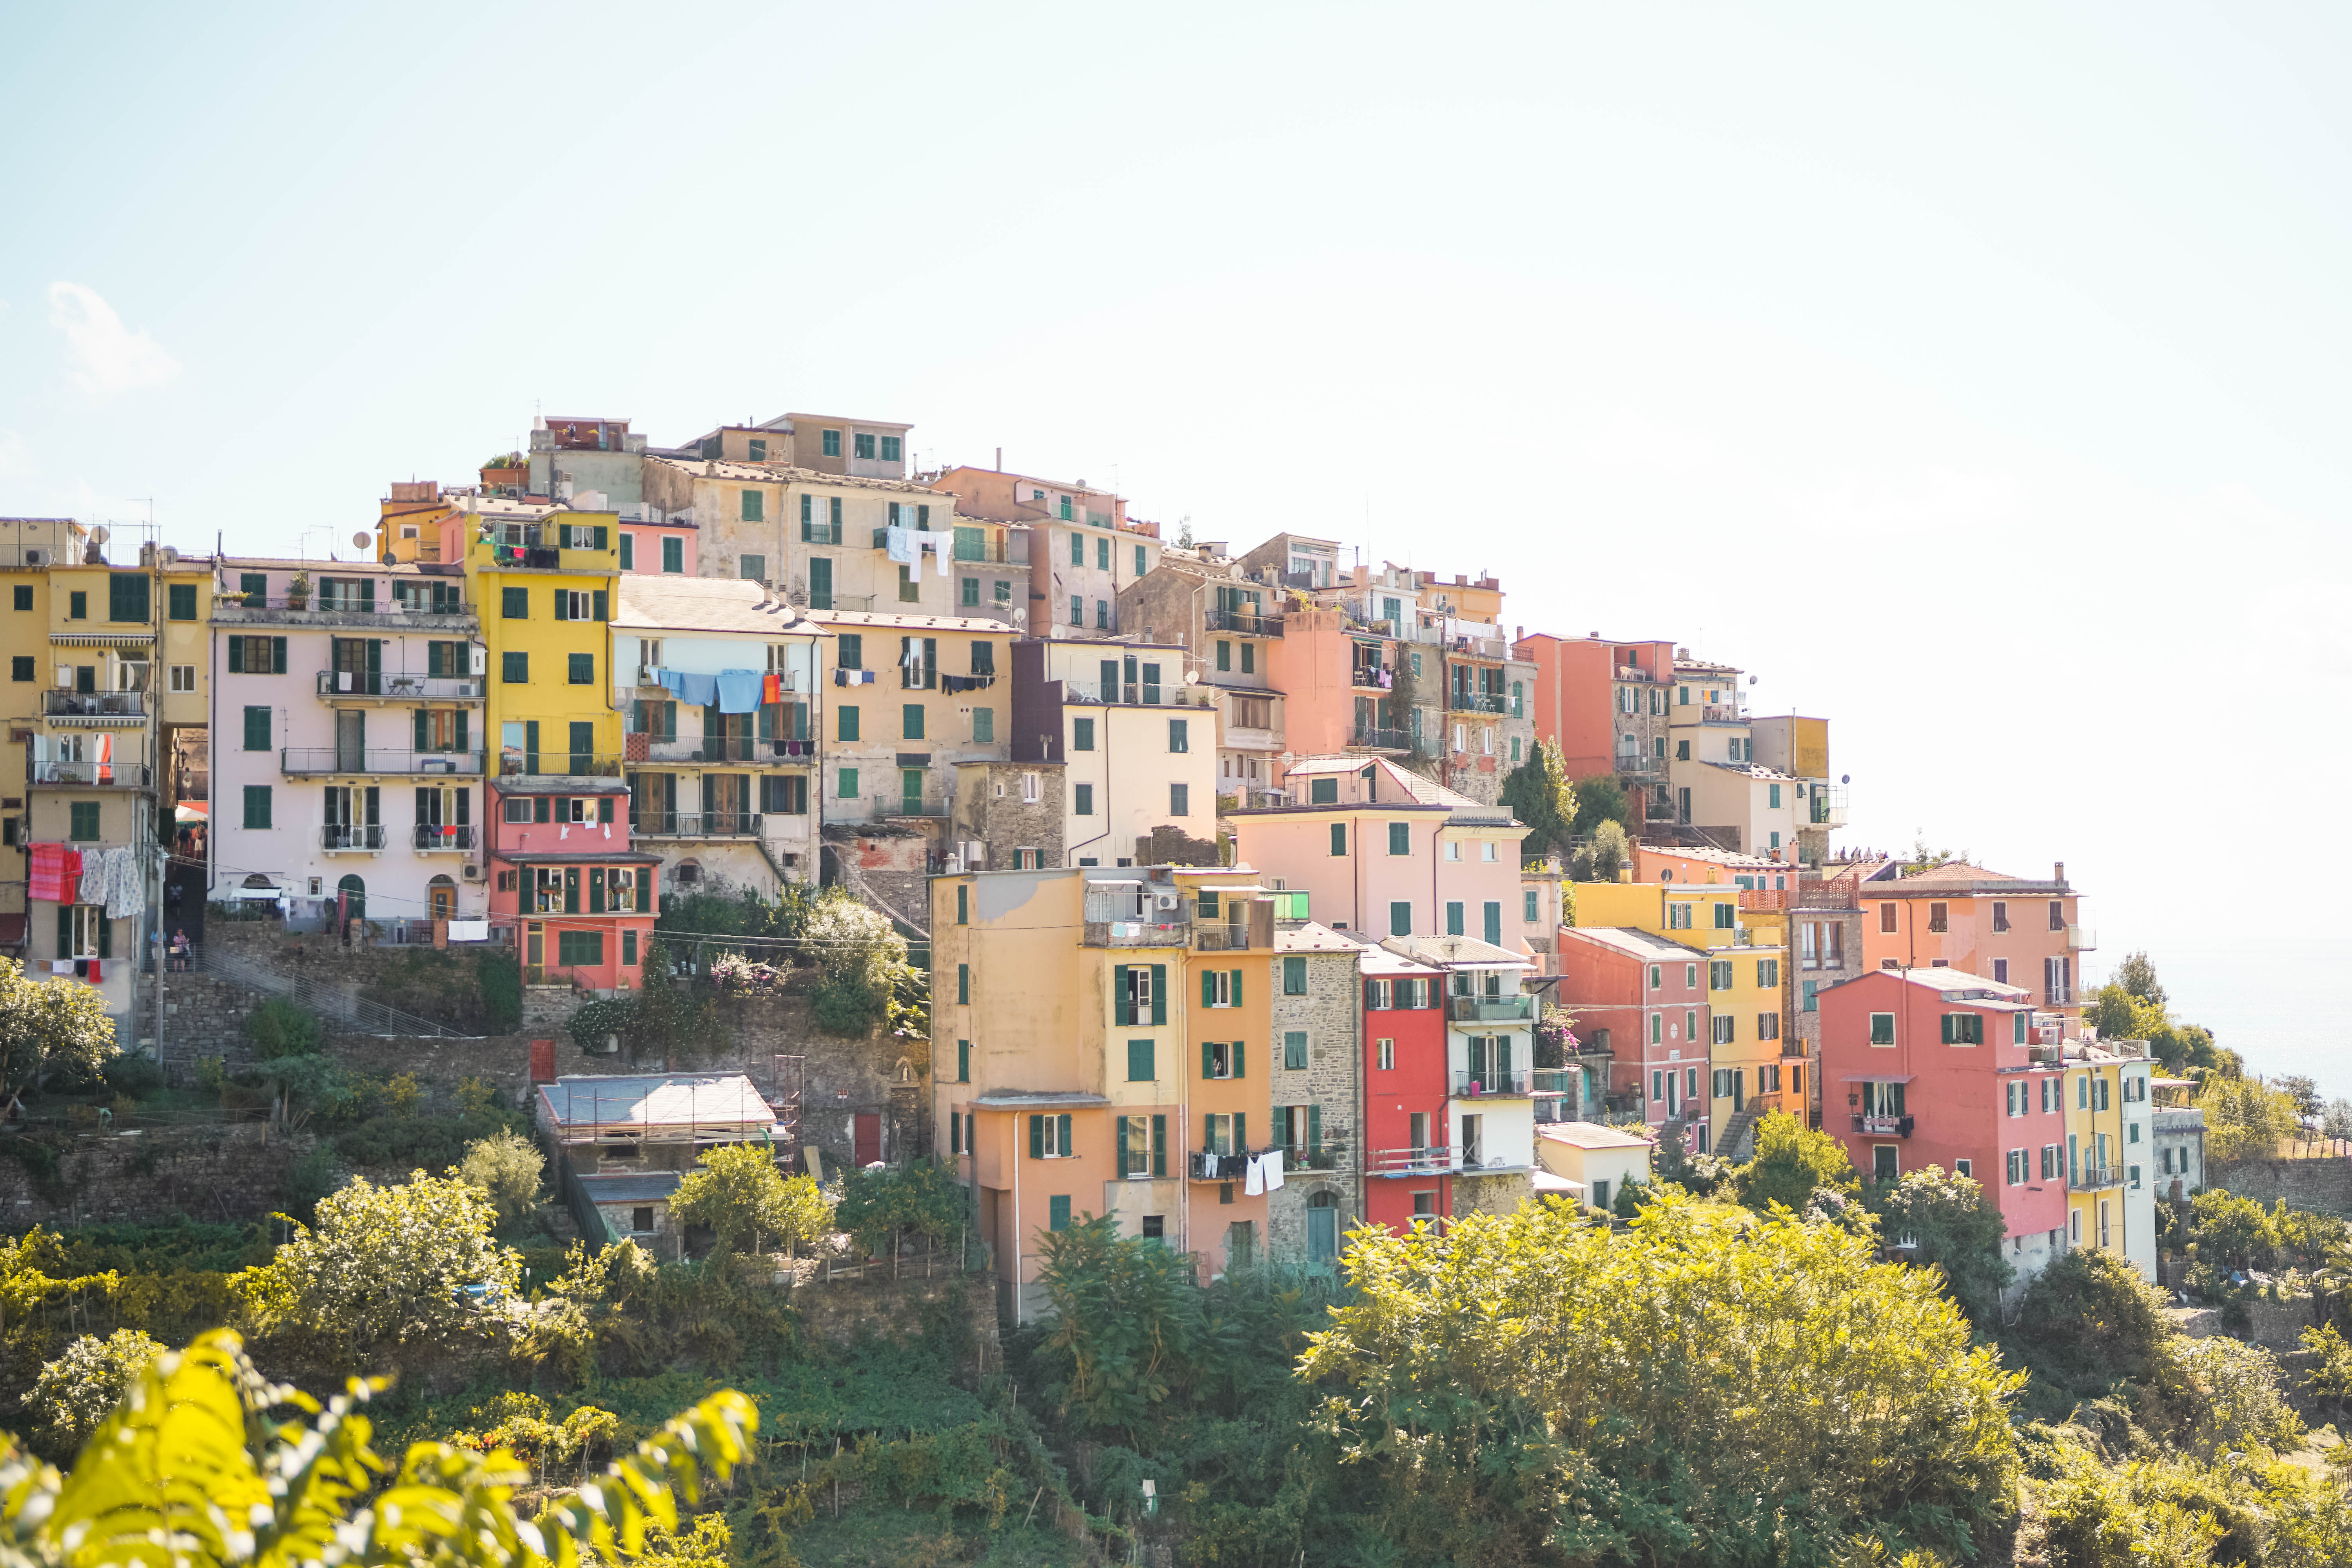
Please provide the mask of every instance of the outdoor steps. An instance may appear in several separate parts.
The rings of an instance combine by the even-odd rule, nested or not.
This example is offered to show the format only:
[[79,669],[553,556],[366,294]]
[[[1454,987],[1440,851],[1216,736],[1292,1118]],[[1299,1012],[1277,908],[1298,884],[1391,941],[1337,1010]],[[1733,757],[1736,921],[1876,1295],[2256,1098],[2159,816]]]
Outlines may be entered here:
[[1753,1157],[1754,1131],[1760,1113],[1751,1106],[1735,1112],[1727,1119],[1713,1152],[1729,1163],[1743,1163]]

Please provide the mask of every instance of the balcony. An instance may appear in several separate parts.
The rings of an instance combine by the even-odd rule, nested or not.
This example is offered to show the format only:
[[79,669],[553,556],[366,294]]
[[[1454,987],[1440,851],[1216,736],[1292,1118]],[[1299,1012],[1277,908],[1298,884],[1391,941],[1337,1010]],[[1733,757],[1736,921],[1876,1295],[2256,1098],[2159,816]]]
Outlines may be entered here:
[[1246,636],[1278,637],[1283,635],[1284,620],[1282,615],[1261,613],[1250,610],[1212,609],[1207,612],[1207,630]]
[[1636,776],[1655,776],[1664,773],[1667,769],[1666,759],[1654,754],[1648,755],[1633,752],[1621,752],[1615,759],[1615,772],[1621,775]]
[[52,689],[42,692],[42,715],[61,721],[68,728],[132,727],[143,724],[149,711],[143,691],[85,692]]
[[1856,1114],[1851,1118],[1853,1132],[1865,1135],[1909,1137],[1914,1130],[1915,1118],[1909,1115],[1901,1116]]
[[28,783],[33,785],[85,788],[143,789],[150,786],[150,773],[144,764],[134,760],[105,762],[39,760],[28,762]]
[[484,752],[480,751],[432,752],[358,747],[281,748],[281,771],[288,776],[323,775],[480,775],[484,770]]
[[1247,928],[1203,923],[1194,926],[1193,946],[1200,952],[1238,952],[1250,950],[1251,944]]
[[1212,705],[1211,688],[1165,684],[1129,682],[1104,688],[1101,684],[1063,679],[1064,702],[1094,705],[1107,704],[1208,708]]
[[1641,667],[1621,665],[1614,668],[1614,679],[1623,682],[1654,683],[1661,679]]
[[1500,996],[1454,996],[1448,1000],[1448,1017],[1456,1022],[1528,1022],[1534,1018],[1535,997],[1531,994],[1518,994]]
[[1458,1071],[1452,1074],[1453,1095],[1456,1098],[1524,1098],[1533,1093],[1530,1069],[1490,1069],[1483,1071]]
[[814,760],[816,747],[815,740],[772,740],[744,737],[704,738],[698,740],[656,740],[642,742],[642,754],[638,754],[639,736],[628,737],[629,763],[652,764],[735,763],[764,764]]
[[329,825],[320,828],[320,848],[326,853],[357,852],[381,852],[386,846],[388,829],[382,825]]
[[951,545],[951,560],[958,563],[1012,563],[1016,557],[1008,539],[999,539],[976,541],[959,539]]
[[1569,1068],[1532,1069],[1532,1093],[1538,1095],[1580,1095],[1582,1073],[1580,1069]]
[[1748,722],[1748,718],[1736,703],[1700,704],[1700,715],[1702,722],[1712,723],[1743,724]]
[[321,670],[316,674],[317,695],[330,700],[354,699],[374,701],[392,700],[483,701],[487,681],[484,678],[448,678],[391,672]]
[[616,777],[621,774],[624,758],[608,754],[572,752],[551,748],[534,753],[517,748],[505,748],[501,752],[498,773],[502,776],[583,776]]
[[1458,691],[1449,694],[1446,704],[1448,710],[1498,715],[1506,714],[1508,707],[1507,699],[1498,694]]
[[2066,985],[2046,984],[2043,989],[2044,1000],[2042,1005],[2046,1008],[2060,1009],[2080,1005],[2080,994],[2075,988]]
[[412,846],[417,852],[469,852],[478,847],[478,826],[471,824],[438,825],[418,824],[412,828]]
[[2123,1185],[2126,1177],[2123,1167],[2115,1165],[2102,1166],[2084,1164],[2079,1169],[2079,1178],[2069,1184],[2076,1191],[2094,1191]]
[[2064,935],[2065,946],[2071,951],[2095,951],[2097,947],[2096,932],[2093,927],[2076,924],[2066,926]]
[[1364,1174],[1376,1177],[1395,1177],[1444,1174],[1462,1170],[1461,1151],[1450,1146],[1434,1145],[1367,1152]]
[[436,618],[472,620],[475,612],[460,596],[447,595],[436,602],[399,599],[378,601],[315,593],[285,596],[229,593],[215,595],[212,606],[226,620],[232,623],[367,626],[393,629],[431,622]]
[[1357,726],[1351,729],[1349,745],[1353,748],[1387,751],[1408,752],[1412,749],[1407,731],[1399,729]]
[[1845,785],[1816,784],[1809,786],[1809,825],[1833,828],[1843,826],[1846,820],[1847,802]]
[[756,837],[761,834],[761,813],[682,813],[633,812],[631,817],[631,835],[649,838],[694,837]]

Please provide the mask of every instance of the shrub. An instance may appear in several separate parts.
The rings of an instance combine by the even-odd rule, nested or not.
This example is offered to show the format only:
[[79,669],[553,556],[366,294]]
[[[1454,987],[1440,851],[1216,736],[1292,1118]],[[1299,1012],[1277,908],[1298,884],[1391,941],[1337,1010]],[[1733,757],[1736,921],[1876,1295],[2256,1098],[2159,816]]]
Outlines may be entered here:
[[1858,1178],[1843,1143],[1830,1134],[1813,1130],[1786,1112],[1773,1111],[1756,1125],[1755,1155],[1748,1164],[1735,1169],[1733,1179],[1740,1202],[1761,1212],[1777,1203],[1793,1211],[1802,1211],[1818,1187],[1850,1194],[1858,1186]]
[[544,1158],[539,1147],[511,1129],[505,1129],[469,1143],[457,1171],[460,1178],[485,1194],[502,1220],[518,1219],[538,1206]]
[[877,1171],[853,1170],[844,1179],[841,1197],[833,1217],[834,1227],[850,1233],[870,1255],[904,1229],[913,1229],[937,1243],[956,1236],[967,1223],[968,1194],[948,1165],[919,1161],[903,1168]]
[[838,888],[827,890],[807,920],[803,940],[815,957],[820,974],[811,995],[817,1022],[826,1032],[845,1037],[864,1035],[888,1019],[899,972],[906,970],[907,943],[884,916]]
[[784,1178],[768,1150],[752,1144],[732,1144],[709,1150],[702,1156],[698,1168],[686,1175],[669,1201],[669,1212],[676,1223],[709,1229],[717,1250],[724,1254],[746,1247],[758,1253],[766,1240],[780,1241],[789,1247],[816,1239],[829,1220],[829,1209],[812,1177]]
[[313,1217],[318,1203],[336,1189],[336,1167],[332,1150],[326,1146],[315,1146],[294,1162],[289,1172],[285,1194],[289,1216],[307,1223]]
[[323,1032],[318,1016],[283,996],[271,996],[247,1016],[246,1033],[257,1057],[264,1060],[317,1055],[322,1043]]
[[491,1033],[509,1034],[520,1027],[523,996],[519,955],[508,949],[488,949],[476,954],[477,984],[483,1004],[486,1025]]
[[2105,1389],[2119,1379],[2147,1379],[2170,1327],[2163,1313],[2163,1300],[2142,1280],[2136,1268],[2119,1255],[2105,1249],[2086,1248],[2071,1252],[2050,1264],[2029,1284],[2011,1331],[2002,1337],[2033,1372],[2037,1394],[2046,1388],[2056,1399]]
[[2201,1190],[2190,1200],[2187,1234],[2197,1244],[2200,1259],[2236,1268],[2266,1268],[2273,1262],[2281,1237],[2272,1214],[2257,1202],[2217,1188]]
[[2001,1296],[2015,1278],[2015,1271],[2006,1256],[2007,1222],[1974,1180],[1932,1166],[1905,1174],[1893,1184],[1870,1184],[1864,1189],[1863,1202],[1879,1218],[1882,1237],[1891,1244],[1906,1238],[1915,1246],[1914,1261],[1941,1268],[1954,1299],[1981,1331],[1995,1327]]
[[151,1099],[163,1092],[166,1086],[166,1076],[162,1064],[149,1056],[119,1055],[105,1064],[101,1071],[106,1084],[119,1095],[140,1100]]
[[44,1433],[62,1455],[76,1452],[118,1403],[125,1390],[165,1348],[138,1329],[121,1329],[104,1338],[87,1334],[71,1342],[61,1355],[41,1366],[27,1404],[42,1416]]

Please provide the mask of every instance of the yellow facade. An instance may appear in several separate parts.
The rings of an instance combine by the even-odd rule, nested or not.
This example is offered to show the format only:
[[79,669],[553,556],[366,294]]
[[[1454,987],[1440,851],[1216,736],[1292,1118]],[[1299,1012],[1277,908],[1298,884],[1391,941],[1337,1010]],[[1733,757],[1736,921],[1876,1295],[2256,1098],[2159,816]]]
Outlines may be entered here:
[[[810,618],[831,637],[820,640],[824,705],[823,738],[824,816],[827,822],[877,819],[894,816],[945,818],[949,760],[1009,760],[1012,626],[991,619],[817,611]],[[871,681],[843,685],[835,671],[872,675]]]
[[610,617],[618,569],[617,513],[566,510],[526,526],[526,558],[549,561],[535,566],[512,558],[513,551],[478,535],[467,541],[464,563],[467,601],[478,616],[487,652],[487,729],[498,774],[620,774],[624,716],[613,702]]
[[1788,952],[1785,913],[1740,909],[1741,888],[1727,884],[1627,882],[1575,884],[1575,923],[1587,928],[1622,927],[1640,930],[1709,952],[1708,1000],[1710,1012],[1708,1122],[1717,1131],[1738,1110],[1765,1108],[1805,1116],[1808,1096],[1801,1047],[1786,1012]]
[[2068,1244],[2119,1252],[2153,1279],[2155,1247],[2152,1171],[2155,1160],[2148,1099],[2151,1064],[2139,1042],[2116,1042],[2111,1047],[2066,1045],[2063,1086],[2069,1215]]

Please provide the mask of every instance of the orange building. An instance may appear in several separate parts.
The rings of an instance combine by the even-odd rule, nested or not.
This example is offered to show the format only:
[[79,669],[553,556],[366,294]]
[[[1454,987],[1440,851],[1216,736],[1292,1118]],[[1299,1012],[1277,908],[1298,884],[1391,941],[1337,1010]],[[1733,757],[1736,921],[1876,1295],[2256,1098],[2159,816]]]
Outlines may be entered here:
[[2021,879],[1962,862],[1950,862],[1906,877],[1898,862],[1884,861],[1853,868],[1867,969],[1949,968],[2031,992],[2037,1008],[2065,1013],[2069,1026],[2080,1023],[2083,954],[2096,948],[2095,936],[2080,920],[2080,897],[2065,879],[2063,861],[2056,863],[2049,880]]
[[1675,645],[1662,640],[1574,639],[1539,633],[1520,637],[1513,647],[1514,657],[1537,667],[1531,706],[1535,739],[1557,743],[1570,778],[1614,775],[1642,812],[1641,820],[1672,821],[1674,814],[1668,782],[1670,707],[1673,694]]

